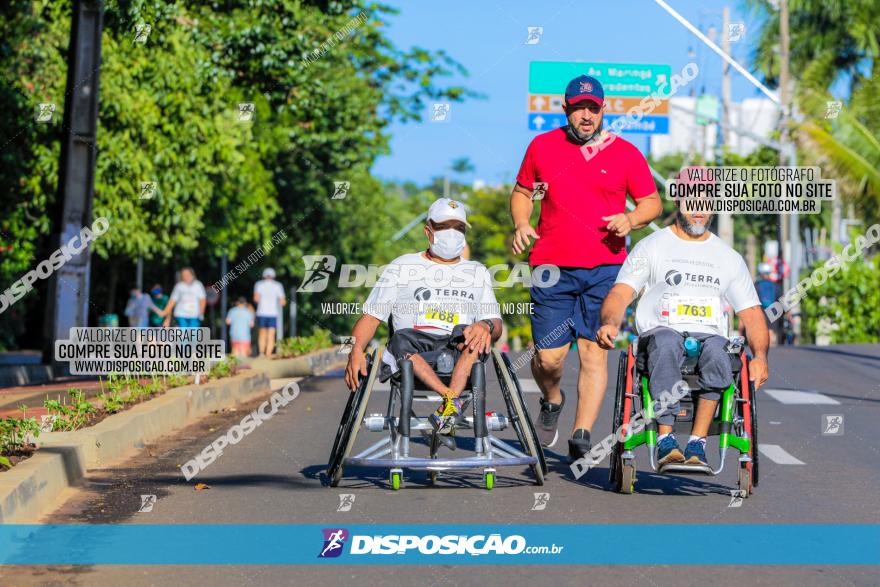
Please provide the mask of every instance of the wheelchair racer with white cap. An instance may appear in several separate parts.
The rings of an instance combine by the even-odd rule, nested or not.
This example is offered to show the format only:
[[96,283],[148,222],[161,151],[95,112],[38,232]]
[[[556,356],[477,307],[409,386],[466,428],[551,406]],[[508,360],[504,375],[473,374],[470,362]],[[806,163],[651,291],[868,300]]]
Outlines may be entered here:
[[[364,305],[364,313],[355,325],[352,334],[354,340],[344,379],[351,390],[357,389],[361,377],[367,375],[364,351],[380,323],[388,321],[392,334],[382,358],[381,380],[385,380],[399,369],[398,362],[407,358],[412,362],[414,375],[426,386],[443,397],[442,403],[429,419],[439,434],[452,434],[462,410],[459,396],[465,388],[474,363],[487,357],[493,341],[499,338],[502,328],[500,310],[495,297],[489,272],[483,264],[462,258],[468,224],[464,205],[454,200],[441,197],[430,206],[424,231],[429,243],[427,250],[400,256],[388,265]],[[430,363],[441,354],[452,355],[455,362],[448,387],[441,380]],[[436,280],[438,274],[447,277]]]
[[769,335],[765,317],[748,269],[740,254],[707,229],[711,218],[711,213],[684,213],[679,204],[675,224],[646,237],[637,244],[620,270],[615,284],[603,302],[597,340],[603,348],[612,348],[626,309],[636,294],[644,288],[636,309],[636,324],[641,339],[646,342],[648,385],[652,397],[657,398],[662,392],[671,390],[681,378],[687,352],[685,337],[695,338],[702,347],[697,364],[701,392],[690,437],[683,455],[672,431],[678,409],[677,403],[657,418],[657,464],[659,468],[673,463],[706,466],[705,443],[721,392],[733,383],[730,357],[725,349],[727,342],[727,317],[723,310],[724,300],[728,301],[745,326],[748,342],[754,355],[749,364],[749,378],[757,389],[767,380]]

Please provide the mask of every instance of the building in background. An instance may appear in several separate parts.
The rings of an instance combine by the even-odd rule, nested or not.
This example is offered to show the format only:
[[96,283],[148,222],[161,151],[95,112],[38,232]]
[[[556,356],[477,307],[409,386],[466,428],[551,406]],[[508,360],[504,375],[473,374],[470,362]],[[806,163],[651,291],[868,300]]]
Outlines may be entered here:
[[[650,142],[650,155],[655,158],[674,153],[691,152],[695,155],[700,154],[707,159],[713,159],[715,145],[722,140],[719,126],[715,124],[698,124],[696,113],[698,97],[674,97],[670,99],[669,119],[669,135],[652,135]],[[765,139],[769,137],[778,124],[779,109],[770,99],[750,98],[732,105],[730,119],[734,130],[741,129]],[[734,132],[730,147],[731,151],[740,155],[747,155],[758,147],[758,143],[753,139]]]

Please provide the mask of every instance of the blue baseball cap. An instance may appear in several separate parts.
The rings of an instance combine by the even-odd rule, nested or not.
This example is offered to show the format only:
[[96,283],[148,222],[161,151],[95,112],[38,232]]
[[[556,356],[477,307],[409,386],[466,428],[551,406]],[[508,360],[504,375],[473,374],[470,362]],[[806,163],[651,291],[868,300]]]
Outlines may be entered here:
[[602,85],[596,78],[586,75],[582,75],[570,81],[566,88],[565,95],[565,101],[567,105],[575,104],[589,99],[601,107],[604,103],[604,91]]

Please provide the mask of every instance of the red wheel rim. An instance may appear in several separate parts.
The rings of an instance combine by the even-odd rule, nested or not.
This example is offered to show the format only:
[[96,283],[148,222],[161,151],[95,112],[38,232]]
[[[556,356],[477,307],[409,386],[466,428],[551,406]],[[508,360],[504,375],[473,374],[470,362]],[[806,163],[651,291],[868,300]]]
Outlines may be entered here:
[[[752,400],[749,380],[748,363],[746,353],[743,351],[741,355],[741,361],[742,365],[740,377],[740,385],[743,398],[747,401],[743,406],[743,423],[744,429],[749,435],[750,441],[749,458],[754,459],[755,444],[754,440],[751,436],[752,425],[751,418],[751,404]],[[752,466],[752,460],[744,465],[749,474],[749,484],[748,491],[751,495],[753,487]]]
[[623,414],[621,430],[621,434],[625,438],[627,434],[627,426],[631,418],[632,406],[632,398],[628,395],[633,393],[633,368],[635,361],[632,345],[628,348],[625,393],[623,405]]

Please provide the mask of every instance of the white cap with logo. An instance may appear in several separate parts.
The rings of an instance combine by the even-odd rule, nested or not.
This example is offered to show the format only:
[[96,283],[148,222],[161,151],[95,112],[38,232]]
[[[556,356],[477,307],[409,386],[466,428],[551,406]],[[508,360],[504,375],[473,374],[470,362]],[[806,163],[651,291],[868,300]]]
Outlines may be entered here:
[[468,227],[472,226],[468,223],[464,205],[460,202],[447,198],[440,198],[431,205],[428,212],[428,220],[438,223],[450,220],[457,220],[462,222]]

